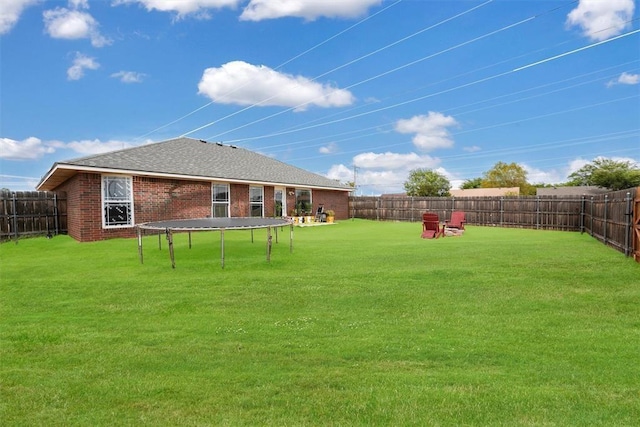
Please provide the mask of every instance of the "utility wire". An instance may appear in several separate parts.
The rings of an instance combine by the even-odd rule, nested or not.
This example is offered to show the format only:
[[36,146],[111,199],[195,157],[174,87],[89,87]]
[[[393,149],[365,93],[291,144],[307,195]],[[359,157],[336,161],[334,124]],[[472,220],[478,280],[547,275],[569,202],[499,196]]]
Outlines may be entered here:
[[[366,58],[381,52],[414,37],[476,10],[493,2],[495,0],[489,0],[485,2],[439,22],[430,26],[424,28],[407,36],[341,65],[312,78],[310,81],[315,81],[322,77],[360,61]],[[272,96],[264,99],[260,101],[231,114],[214,121],[208,123],[185,133],[181,136],[185,136],[211,126],[233,116],[262,104],[277,97],[281,93],[277,93]],[[260,121],[303,107],[323,97],[318,97],[304,103],[291,107],[271,116],[264,118]],[[208,139],[214,139],[228,132],[206,138]],[[340,90],[345,90],[364,82],[361,82]],[[252,125],[257,122],[253,122],[244,126]],[[228,131],[230,132],[239,128]]]
[[[453,107],[443,111],[444,112],[461,109],[520,94],[563,83],[606,71],[640,61],[640,60],[634,60],[613,66],[575,76],[565,79],[541,85],[479,101],[457,107]],[[373,126],[331,135],[324,135],[319,137],[298,141],[276,144],[260,148],[264,150],[286,146],[305,144],[305,147],[309,147],[308,143],[319,140],[331,140],[331,142],[339,142],[378,134],[379,132],[368,133],[360,136],[335,140],[336,137],[358,133],[375,129],[382,129],[388,126],[394,126],[395,121],[384,124],[377,124]],[[539,97],[591,83],[612,78],[614,75],[605,76],[543,93],[521,98],[498,104],[495,104],[473,110],[464,111],[456,115],[461,115],[522,101],[534,98]],[[226,141],[229,143],[248,140],[246,139]],[[638,69],[634,67],[632,70]]]
[[[342,89],[343,90],[349,89],[382,77],[411,66],[424,61],[473,43],[491,36],[516,27],[559,9],[560,8],[556,7],[545,12],[531,16],[522,20],[461,43],[451,47],[415,60],[361,81],[353,84]],[[216,139],[224,135],[235,131],[261,122],[307,105],[315,100],[321,98],[319,98],[297,105],[273,114],[253,121],[210,137],[207,139]],[[397,104],[346,118],[328,122],[325,124],[331,124],[353,118],[355,118],[403,105],[412,102],[427,98],[421,97],[413,100]],[[475,84],[512,73],[513,70],[488,78],[471,83]],[[460,86],[459,88],[466,87],[472,84]],[[280,135],[283,133],[277,133],[270,136]],[[305,130],[310,128],[300,128],[300,130]]]
[[[446,49],[410,62],[386,71],[353,84],[341,89],[342,90],[350,89],[388,75],[430,59],[441,55],[499,33],[523,24],[537,18],[534,16],[504,27]],[[246,127],[253,125],[280,115],[306,106],[316,100],[323,98],[319,97],[273,114],[218,134],[209,138],[215,139],[221,136]],[[198,130],[211,125],[209,124],[198,129]]]
[[[311,52],[332,40],[348,32],[367,21],[395,6],[404,0],[397,0],[397,1],[371,15],[368,16],[347,28],[341,31],[287,60],[274,68],[276,70]],[[174,124],[192,115],[213,104],[213,100],[206,104],[166,124],[156,128],[138,137],[134,138],[135,141],[149,135]],[[222,95],[227,96],[235,92],[248,85],[248,82]]]
[[[540,151],[548,149],[554,149],[558,147],[564,147],[616,140],[625,139],[640,136],[640,129],[634,129],[630,130],[592,136],[537,144],[534,146],[516,148],[512,147],[489,150],[485,150],[481,153],[469,153],[444,156],[438,156],[438,159],[445,160],[492,157],[498,154],[518,154],[527,152]],[[411,143],[411,141],[402,141],[404,142],[394,144],[372,147],[368,150],[383,150],[395,146]],[[310,156],[291,159],[296,161],[303,160],[314,159],[318,156]],[[362,152],[361,149],[338,153],[341,154],[347,154],[351,153]]]
[[[395,108],[440,95],[472,86],[522,71],[529,68],[536,66],[570,55],[617,40],[633,35],[640,32],[640,30],[635,30],[604,41],[598,42],[552,57],[504,72],[500,73],[451,88],[422,96],[384,107],[347,117],[291,130],[273,133],[271,134],[241,139],[241,141],[253,140],[276,136],[278,136],[329,125],[369,115],[375,113]],[[273,115],[226,132],[227,133],[275,116]]]

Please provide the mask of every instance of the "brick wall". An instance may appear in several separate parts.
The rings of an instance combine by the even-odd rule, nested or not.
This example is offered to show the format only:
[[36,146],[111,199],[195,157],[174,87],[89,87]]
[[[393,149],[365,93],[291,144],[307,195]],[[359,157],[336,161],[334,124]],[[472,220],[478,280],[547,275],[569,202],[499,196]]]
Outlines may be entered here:
[[312,190],[312,200],[315,213],[316,212],[320,204],[323,204],[325,211],[330,209],[335,211],[335,219],[349,219],[348,203],[349,193],[344,191],[316,190]]
[[231,184],[230,187],[231,196],[230,217],[248,217],[250,212],[249,201],[249,185],[243,184]]
[[[147,222],[175,219],[202,218],[211,216],[212,203],[211,198],[211,182],[205,182],[139,177],[133,178],[134,206],[134,220],[136,224]],[[82,242],[124,237],[136,237],[136,227],[102,228],[101,174],[79,173],[54,190],[67,193],[67,210],[68,234],[75,239]],[[312,190],[314,213],[319,204],[324,204],[325,210],[332,209],[336,212],[336,219],[348,219],[348,193],[328,190]],[[246,217],[250,215],[249,194],[249,184],[230,184],[231,195],[230,212],[232,217]],[[266,217],[272,216],[274,211],[274,186],[264,186],[264,212]],[[295,188],[286,188],[287,207],[295,206],[295,195],[288,195],[295,192]]]

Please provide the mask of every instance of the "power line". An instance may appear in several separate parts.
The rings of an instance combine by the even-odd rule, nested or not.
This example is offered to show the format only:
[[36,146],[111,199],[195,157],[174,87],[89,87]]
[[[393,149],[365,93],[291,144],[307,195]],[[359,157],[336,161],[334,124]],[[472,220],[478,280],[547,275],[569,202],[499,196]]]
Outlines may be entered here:
[[[276,70],[311,52],[332,40],[350,31],[356,27],[402,2],[404,0],[398,0],[373,14],[366,17],[356,23],[326,39],[319,43],[287,60],[274,68]],[[163,129],[180,121],[213,104],[215,101],[210,101],[204,105],[166,124],[156,128],[138,137],[133,140],[137,140]],[[235,92],[248,85],[248,82],[228,92],[223,96],[227,96]],[[182,135],[184,136],[192,132]]]
[[[349,135],[375,129],[382,129],[388,126],[394,126],[395,122],[383,124],[377,124],[373,126],[331,135],[324,135],[320,137],[262,147],[263,150],[274,148],[304,144],[306,148],[310,147],[307,143],[319,140],[331,140],[331,142],[339,142],[361,138],[378,134],[379,132],[366,133],[356,137],[345,138],[336,140],[335,138],[344,135]],[[569,78],[529,88],[519,91],[483,100],[457,107],[453,107],[443,111],[445,112],[455,110],[519,94],[570,81],[606,71],[640,61],[640,60],[634,60],[613,66],[586,73]],[[533,95],[529,97],[525,97],[499,104],[495,104],[485,107],[460,113],[458,115],[484,110],[525,100],[543,96],[602,80],[609,79],[615,75],[608,75],[562,88],[540,94]],[[245,141],[252,138],[247,138],[243,139],[226,141],[232,143],[240,141]]]
[[[516,148],[512,147],[489,150],[484,150],[479,153],[469,153],[444,156],[437,156],[441,160],[455,160],[474,159],[492,157],[498,154],[518,154],[572,146],[590,144],[601,142],[624,139],[640,136],[640,128],[630,130],[585,137],[562,140],[536,144],[535,146],[523,147]],[[410,141],[402,141],[404,142],[393,144],[386,144],[382,146],[372,147],[369,150],[386,149],[390,147],[411,143]],[[303,160],[314,159],[318,156],[311,156],[309,157],[302,157],[291,160]],[[340,153],[343,154],[361,152],[361,149]]]
[[[460,17],[470,13],[493,2],[495,0],[489,0],[479,5],[429,26],[424,28],[407,36],[348,62],[312,78],[310,81],[314,81],[329,74],[353,64],[383,51],[412,38],[427,31],[435,28]],[[273,96],[269,97],[222,118],[203,125],[182,135],[184,136],[190,134],[208,127],[230,117],[260,105],[278,96],[279,92]],[[294,106],[272,115],[220,134],[208,137],[207,139],[215,139],[225,134],[239,129],[268,119],[305,106],[321,98],[320,97]],[[366,82],[383,76],[422,61],[429,58],[425,58],[405,65],[399,68],[357,83],[340,90],[345,90]]]
[[609,39],[594,43],[590,45],[586,46],[558,55],[542,60],[514,69],[513,72],[518,72],[526,69],[532,67],[548,62],[576,53],[614,41],[640,32],[640,28],[639,30],[632,31]]
[[[527,22],[534,20],[538,15],[527,18],[517,22],[456,45],[432,54],[404,64],[376,75],[347,86],[340,90],[345,90],[350,89],[393,73],[449,52],[476,42],[509,29],[514,28]],[[249,126],[253,125],[280,115],[303,107],[320,98],[320,97],[311,100],[286,109],[268,116],[261,118],[229,130],[207,138],[208,139],[216,139],[224,135]],[[200,130],[217,122],[213,122],[196,129]],[[475,7],[471,10],[478,9]],[[484,3],[484,5],[489,3]]]
[[[552,57],[510,70],[454,87],[408,100],[388,106],[383,107],[347,117],[317,124],[286,131],[271,133],[271,134],[254,137],[244,138],[237,141],[246,141],[284,135],[329,125],[346,121],[406,105],[440,95],[448,93],[489,81],[508,75],[513,74],[532,67],[573,54],[581,52],[587,49],[599,46],[609,42],[633,35],[640,32],[640,30],[636,30],[601,42],[597,42],[581,48],[572,50],[563,54]],[[275,114],[236,128],[228,131],[222,134],[228,133],[275,116]]]

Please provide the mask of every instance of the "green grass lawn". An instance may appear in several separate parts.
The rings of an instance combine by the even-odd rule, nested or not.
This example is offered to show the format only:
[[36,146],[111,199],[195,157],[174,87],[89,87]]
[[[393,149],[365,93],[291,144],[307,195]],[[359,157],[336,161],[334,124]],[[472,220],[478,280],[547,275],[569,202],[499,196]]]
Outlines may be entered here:
[[470,226],[463,237],[422,240],[420,223],[386,223],[355,220],[324,227],[295,228],[293,253],[289,253],[288,228],[281,231],[269,265],[265,259],[264,230],[256,231],[253,244],[248,231],[225,232],[225,269],[220,268],[219,233],[194,233],[192,250],[185,234],[175,235],[176,270],[171,269],[166,243],[159,252],[157,236],[144,237],[144,264],[139,263],[135,238],[80,244],[65,236],[28,239],[0,245],[0,424],[5,425],[151,425],[341,426],[350,425],[510,425],[606,426],[637,425],[640,418],[640,265],[585,234]]

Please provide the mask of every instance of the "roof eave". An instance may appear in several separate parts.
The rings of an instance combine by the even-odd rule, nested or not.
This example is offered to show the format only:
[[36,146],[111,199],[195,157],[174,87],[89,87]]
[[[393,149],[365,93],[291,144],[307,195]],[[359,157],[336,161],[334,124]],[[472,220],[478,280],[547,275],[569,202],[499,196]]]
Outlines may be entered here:
[[49,191],[53,190],[67,180],[70,176],[55,184],[52,183],[53,179],[57,172],[64,170],[68,172],[86,172],[142,176],[156,178],[181,179],[185,180],[214,182],[219,181],[232,183],[247,184],[267,185],[289,187],[302,187],[307,188],[349,192],[354,190],[350,187],[315,185],[297,183],[275,182],[261,181],[220,177],[177,174],[134,170],[109,168],[89,166],[83,166],[61,163],[56,163],[35,188],[40,191]]

